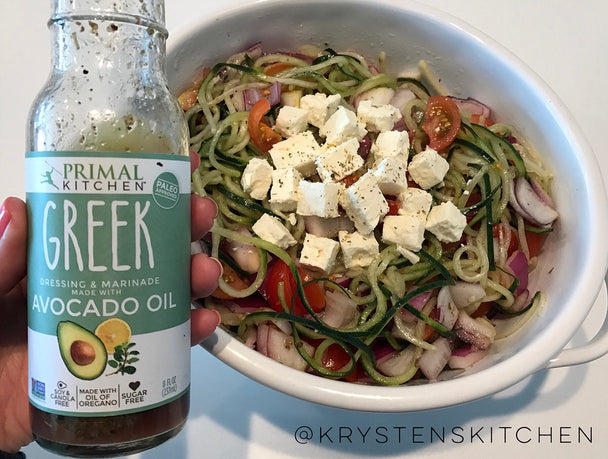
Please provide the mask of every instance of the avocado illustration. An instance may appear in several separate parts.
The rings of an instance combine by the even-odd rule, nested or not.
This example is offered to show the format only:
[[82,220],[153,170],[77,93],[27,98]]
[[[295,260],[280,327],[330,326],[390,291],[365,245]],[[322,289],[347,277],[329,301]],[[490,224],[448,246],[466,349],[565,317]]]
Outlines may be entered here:
[[57,337],[61,356],[68,370],[75,376],[80,379],[87,380],[91,380],[100,376],[106,368],[107,358],[107,352],[104,345],[101,340],[90,331],[75,323],[70,321],[61,321],[57,327]]

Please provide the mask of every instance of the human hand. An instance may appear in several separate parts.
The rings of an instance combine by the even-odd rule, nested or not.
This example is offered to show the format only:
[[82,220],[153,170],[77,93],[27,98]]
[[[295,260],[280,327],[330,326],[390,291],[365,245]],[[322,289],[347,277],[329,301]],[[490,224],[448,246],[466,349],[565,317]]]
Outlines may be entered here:
[[[17,198],[10,197],[5,200],[0,211],[0,451],[15,452],[33,440],[30,426],[28,392],[27,335],[27,287],[26,278],[27,218],[25,202]],[[221,272],[221,264],[205,254],[195,254],[191,260],[191,296],[197,298],[207,296],[217,288],[217,282]],[[191,195],[191,230],[192,240],[198,240],[210,230],[217,212],[217,207],[211,199]],[[191,310],[191,342],[193,346],[201,342],[211,334],[220,322],[219,314],[215,311],[204,309]],[[191,166],[194,170],[199,164],[198,156],[193,154],[191,158]]]

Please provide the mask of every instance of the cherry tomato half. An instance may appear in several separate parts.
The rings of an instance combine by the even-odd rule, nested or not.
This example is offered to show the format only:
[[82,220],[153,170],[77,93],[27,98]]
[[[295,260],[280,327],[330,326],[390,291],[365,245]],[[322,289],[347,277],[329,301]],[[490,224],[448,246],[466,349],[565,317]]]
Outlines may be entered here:
[[[243,290],[249,287],[249,283],[240,277],[237,272],[224,262],[221,262],[223,269],[222,279],[231,287],[236,290]],[[211,296],[220,299],[232,299],[233,297],[229,295],[222,290],[218,287],[212,294]]]
[[349,355],[338,343],[333,343],[327,348],[322,357],[322,362],[323,366],[332,371],[338,371],[348,364],[351,360]]
[[[300,316],[305,316],[307,312],[296,292],[297,288],[295,279],[288,265],[281,260],[277,260],[272,266],[268,272],[267,297],[268,302],[272,309],[281,312],[283,311],[278,293],[278,286],[279,282],[283,282],[284,296],[288,307],[290,307],[292,297],[296,294],[293,313]],[[319,283],[314,282],[305,286],[304,289],[307,301],[315,312],[321,311],[325,306],[325,298],[323,290]],[[303,283],[311,281],[313,277],[301,268],[297,268]]]
[[525,232],[527,247],[528,245],[529,254],[531,258],[537,255],[541,248],[544,242],[544,234],[538,234],[527,231]]
[[425,114],[425,120],[422,127],[429,138],[429,146],[435,150],[439,151],[450,145],[456,137],[461,124],[461,120],[460,113],[456,104],[449,96],[432,96],[428,98]]
[[400,206],[398,200],[385,197],[385,199],[387,203],[389,208],[388,215],[398,215],[398,213]]
[[253,106],[250,111],[248,119],[248,131],[252,141],[258,148],[264,152],[268,152],[274,144],[283,140],[281,136],[270,128],[267,124],[262,121],[264,116],[270,109],[270,102],[266,99],[259,99]]

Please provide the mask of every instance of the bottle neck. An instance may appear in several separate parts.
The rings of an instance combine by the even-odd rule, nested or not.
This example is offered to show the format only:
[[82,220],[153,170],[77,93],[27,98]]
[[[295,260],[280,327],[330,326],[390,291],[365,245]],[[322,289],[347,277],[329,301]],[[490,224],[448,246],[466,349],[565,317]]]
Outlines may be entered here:
[[102,78],[114,80],[112,75],[116,75],[115,81],[124,81],[130,73],[139,78],[148,74],[156,75],[163,74],[165,53],[165,34],[157,29],[127,22],[121,22],[104,18],[78,19],[72,18],[66,19],[62,18],[52,21],[53,41],[53,68],[58,72],[74,71],[92,78],[96,75]]

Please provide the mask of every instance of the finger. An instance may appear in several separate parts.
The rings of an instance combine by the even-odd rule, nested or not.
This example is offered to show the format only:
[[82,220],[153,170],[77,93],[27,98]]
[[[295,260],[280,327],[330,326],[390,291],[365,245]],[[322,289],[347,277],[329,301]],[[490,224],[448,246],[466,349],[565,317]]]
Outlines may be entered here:
[[195,241],[200,239],[209,231],[213,224],[214,219],[218,213],[218,208],[215,202],[210,197],[202,197],[193,193],[191,196],[191,240]]
[[191,346],[194,346],[200,343],[211,335],[215,329],[220,323],[221,317],[218,311],[201,308],[199,309],[193,309],[191,312]]
[[217,260],[203,253],[192,255],[191,264],[191,294],[192,298],[198,298],[207,297],[217,289],[219,277],[222,275],[222,266]]
[[194,151],[190,151],[190,153],[191,175],[196,170],[197,170],[200,164],[200,158],[196,152]]
[[23,279],[26,273],[27,233],[27,216],[25,203],[20,199],[14,197],[10,197],[5,200],[0,209],[0,295],[5,294],[14,288],[19,281]]

